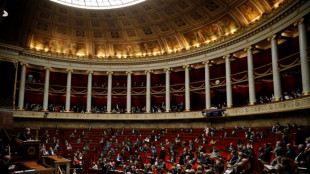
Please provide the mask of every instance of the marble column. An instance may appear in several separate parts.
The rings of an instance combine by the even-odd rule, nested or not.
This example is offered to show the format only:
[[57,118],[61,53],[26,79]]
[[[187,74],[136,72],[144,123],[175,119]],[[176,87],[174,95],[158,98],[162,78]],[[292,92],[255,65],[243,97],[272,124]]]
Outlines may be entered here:
[[206,107],[205,109],[211,109],[211,99],[210,84],[210,72],[209,68],[210,64],[210,61],[207,61],[202,63],[205,65],[205,103],[206,101],[205,106],[206,104],[205,108]]
[[21,69],[20,82],[19,93],[18,106],[18,110],[24,110],[24,102],[25,88],[26,72],[26,68],[27,64],[23,63],[21,63]]
[[190,111],[190,76],[189,71],[190,65],[186,65],[182,67],[185,69],[185,111]]
[[71,96],[71,84],[72,74],[73,70],[68,69],[66,70],[67,72],[67,78],[66,93],[66,99],[65,108],[65,112],[70,112],[70,108]]
[[108,76],[108,84],[107,99],[107,113],[112,113],[112,78],[113,72],[107,72]]
[[170,112],[171,108],[170,107],[170,73],[171,69],[170,68],[166,68],[164,69],[166,76],[166,80],[165,89],[166,87],[165,96],[166,107],[165,111],[166,110],[165,112]]
[[50,67],[44,67],[45,71],[45,80],[44,87],[43,102],[43,106],[42,111],[48,111],[48,101],[49,89],[50,73]]
[[273,77],[274,95],[274,101],[280,101],[281,95],[282,95],[281,82],[281,77],[280,75],[278,62],[279,58],[278,53],[277,36],[275,35],[272,36],[267,39],[270,41],[271,41],[271,45],[272,61],[272,67]]
[[92,91],[92,75],[93,71],[87,71],[88,75],[88,79],[87,92],[87,106],[85,114],[86,113],[91,113],[91,107]]
[[231,78],[231,68],[230,61],[231,55],[227,55],[222,57],[225,59],[225,64],[226,80],[226,96],[227,108],[231,108],[233,105],[232,91]]
[[247,52],[247,57],[248,73],[248,79],[249,95],[249,105],[254,105],[256,101],[255,83],[254,78],[254,71],[253,54],[253,47],[251,46],[248,47],[243,50]]
[[146,113],[151,113],[151,71],[145,71],[146,75]]
[[301,66],[302,85],[303,89],[302,88],[302,93],[305,97],[306,96],[310,95],[310,76],[309,63],[309,59],[307,49],[308,45],[307,40],[307,32],[306,25],[304,21],[304,18],[303,18],[299,20],[293,25],[298,25],[299,41],[300,58]]
[[126,113],[131,113],[131,93],[132,77],[132,72],[126,72],[127,76],[127,96],[126,109]]

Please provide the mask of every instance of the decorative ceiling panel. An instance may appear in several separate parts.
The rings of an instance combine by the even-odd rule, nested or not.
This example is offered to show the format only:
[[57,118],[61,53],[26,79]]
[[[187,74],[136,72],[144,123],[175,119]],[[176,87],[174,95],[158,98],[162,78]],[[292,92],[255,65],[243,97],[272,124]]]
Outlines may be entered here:
[[[29,39],[26,46],[37,50],[69,54],[75,54],[84,55],[90,57],[99,55],[105,58],[111,57],[122,58],[129,56],[139,56],[168,54],[174,52],[185,51],[193,47],[200,47],[237,33],[240,29],[256,22],[261,18],[263,13],[269,13],[280,5],[293,0],[245,0],[241,1],[235,0],[166,0],[147,0],[136,5],[120,9],[98,10],[88,10],[69,7],[49,1],[39,0],[31,4],[31,8],[26,10],[36,11],[33,13],[26,13],[25,17],[31,25],[31,28],[22,33]],[[86,47],[91,49],[86,51]]]

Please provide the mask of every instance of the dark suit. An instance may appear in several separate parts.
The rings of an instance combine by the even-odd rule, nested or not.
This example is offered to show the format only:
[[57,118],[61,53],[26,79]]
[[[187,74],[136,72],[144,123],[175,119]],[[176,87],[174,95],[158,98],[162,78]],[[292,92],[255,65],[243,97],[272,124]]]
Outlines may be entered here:
[[9,174],[10,173],[9,169],[9,165],[11,164],[7,163],[3,162],[5,161],[1,161],[0,164],[0,170],[2,174]]
[[238,156],[238,158],[235,163],[234,166],[237,166],[238,163],[242,161],[242,157]]
[[233,165],[237,162],[238,158],[238,156],[237,155],[234,155],[230,158],[229,162],[232,166]]
[[305,151],[302,151],[295,157],[295,161],[299,163],[301,163],[303,161],[305,164],[306,160],[306,156],[304,152]]
[[19,135],[18,139],[22,140],[23,141],[27,141],[28,139],[29,138],[27,133],[25,132],[27,131],[23,131],[23,133]]
[[294,159],[296,157],[296,153],[294,149],[290,149],[286,152],[285,156],[286,156],[291,159]]

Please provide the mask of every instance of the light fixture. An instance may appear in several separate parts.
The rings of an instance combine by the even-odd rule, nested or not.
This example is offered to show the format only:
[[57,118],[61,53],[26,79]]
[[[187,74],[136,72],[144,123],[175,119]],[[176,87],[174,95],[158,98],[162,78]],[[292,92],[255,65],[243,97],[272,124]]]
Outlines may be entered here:
[[2,17],[8,17],[8,12],[4,10],[3,9],[3,13]]
[[102,9],[112,9],[125,7],[137,4],[142,2],[146,0],[49,0],[51,1],[68,6],[79,8],[88,9],[97,9],[95,10]]

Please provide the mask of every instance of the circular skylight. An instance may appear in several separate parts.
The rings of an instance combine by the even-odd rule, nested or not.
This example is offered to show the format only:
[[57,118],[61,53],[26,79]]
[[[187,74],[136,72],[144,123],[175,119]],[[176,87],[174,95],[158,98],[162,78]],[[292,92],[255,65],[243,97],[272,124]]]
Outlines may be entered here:
[[50,0],[54,2],[55,2],[68,6],[86,9],[109,9],[120,8],[130,6],[144,1],[146,0]]

